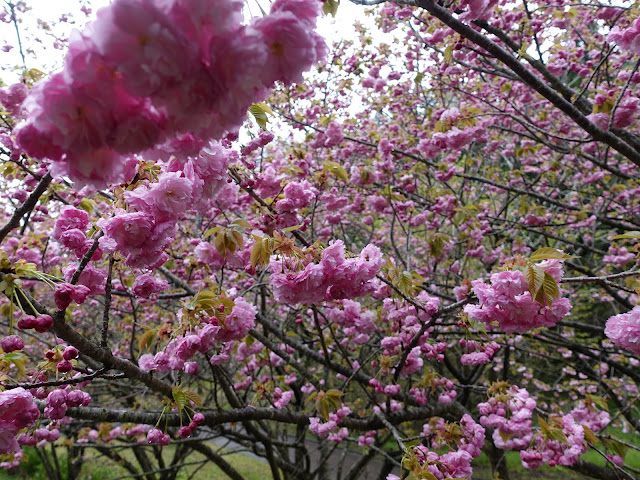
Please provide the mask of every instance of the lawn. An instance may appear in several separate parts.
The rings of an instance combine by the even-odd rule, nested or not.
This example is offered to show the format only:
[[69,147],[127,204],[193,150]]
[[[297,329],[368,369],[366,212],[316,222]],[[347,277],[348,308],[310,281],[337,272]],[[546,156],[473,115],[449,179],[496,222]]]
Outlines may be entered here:
[[[130,474],[121,466],[104,457],[91,451],[85,458],[80,476],[80,480],[111,480],[132,478]],[[227,478],[219,468],[210,462],[204,463],[205,457],[196,451],[187,460],[188,465],[178,474],[177,480],[222,480]],[[10,472],[0,469],[0,480],[49,480],[38,455],[33,449],[26,448],[24,454],[28,457],[25,464],[18,469],[14,469]],[[224,455],[225,460],[229,463],[248,480],[271,480],[268,467],[263,463],[240,453],[232,453]],[[172,457],[174,449],[170,446],[165,449],[163,456],[168,460]],[[58,455],[64,465],[66,460],[63,449],[59,448]],[[134,459],[133,454],[128,451],[121,454],[129,460]]]

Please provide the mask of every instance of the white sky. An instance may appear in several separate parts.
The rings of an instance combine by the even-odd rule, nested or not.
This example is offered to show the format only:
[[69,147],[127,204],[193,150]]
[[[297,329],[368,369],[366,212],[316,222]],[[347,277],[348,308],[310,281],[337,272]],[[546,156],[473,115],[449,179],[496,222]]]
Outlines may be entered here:
[[[51,48],[55,38],[66,39],[74,28],[81,28],[86,23],[94,18],[95,13],[100,7],[108,4],[110,0],[24,0],[31,11],[17,14],[20,19],[20,33],[26,57],[26,67],[37,68],[47,73],[54,71],[60,67],[66,49],[62,45],[59,49]],[[353,24],[355,20],[365,21],[364,7],[355,5],[347,0],[342,0],[336,18],[330,16],[320,19],[319,31],[329,42],[342,38],[353,37]],[[0,78],[8,84],[18,81],[22,65],[14,23],[0,23],[0,48],[6,45],[14,47],[8,52],[0,51]],[[82,5],[88,5],[94,12],[88,17],[79,10]],[[255,0],[247,0],[253,12],[259,13]],[[59,22],[61,16],[72,14],[68,22]],[[0,10],[7,3],[3,0],[0,4]],[[264,5],[268,6],[269,1],[259,0]],[[49,29],[37,28],[46,24]],[[29,48],[34,53],[29,53]]]

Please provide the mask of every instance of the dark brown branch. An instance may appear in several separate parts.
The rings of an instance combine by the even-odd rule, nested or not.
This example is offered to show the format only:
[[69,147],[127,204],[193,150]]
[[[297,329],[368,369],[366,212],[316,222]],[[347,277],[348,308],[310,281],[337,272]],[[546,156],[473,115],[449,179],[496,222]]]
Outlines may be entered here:
[[35,208],[36,204],[48,187],[52,180],[51,174],[47,173],[40,180],[36,187],[23,204],[17,208],[8,223],[3,226],[0,230],[0,244],[11,231],[19,226],[21,220],[27,212],[29,212]]

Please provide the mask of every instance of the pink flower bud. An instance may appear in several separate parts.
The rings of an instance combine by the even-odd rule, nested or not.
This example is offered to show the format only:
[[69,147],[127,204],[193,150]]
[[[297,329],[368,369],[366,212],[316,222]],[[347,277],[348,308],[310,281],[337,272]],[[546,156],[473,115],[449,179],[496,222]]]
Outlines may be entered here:
[[205,416],[201,413],[196,413],[193,417],[193,421],[197,423],[198,425],[203,423],[205,420]]
[[24,342],[19,336],[15,335],[10,336],[6,337],[0,342],[0,346],[5,353],[9,353],[15,351],[20,350],[24,348]]
[[57,368],[58,372],[62,373],[66,373],[72,370],[73,366],[70,361],[64,360],[60,362],[59,362],[57,366]]
[[54,322],[52,317],[48,315],[43,315],[39,317],[35,320],[38,322],[34,329],[39,333],[43,333],[50,329],[53,326]]
[[69,360],[69,361],[78,357],[78,349],[73,346],[68,346],[64,351],[63,353],[63,357],[65,360]]

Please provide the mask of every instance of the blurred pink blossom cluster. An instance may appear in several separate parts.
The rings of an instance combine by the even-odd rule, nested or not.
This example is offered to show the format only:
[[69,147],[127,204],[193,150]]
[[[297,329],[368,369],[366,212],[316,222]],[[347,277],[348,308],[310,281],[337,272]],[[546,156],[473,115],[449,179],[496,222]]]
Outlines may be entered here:
[[313,31],[322,6],[319,0],[278,0],[273,3],[269,14],[243,25],[242,0],[115,0],[111,5],[98,11],[96,19],[81,32],[72,33],[63,70],[38,84],[21,105],[27,120],[15,129],[18,145],[32,157],[52,160],[51,171],[54,175],[66,175],[79,184],[101,188],[108,184],[123,182],[127,174],[129,157],[169,141],[181,133],[189,132],[202,139],[221,138],[226,131],[234,131],[241,125],[250,105],[265,98],[275,81],[293,83],[302,81],[302,73],[327,54],[324,40]]
[[[472,288],[479,301],[479,305],[466,305],[464,310],[471,320],[482,322],[488,325],[496,325],[506,333],[518,332],[522,333],[535,328],[555,326],[572,308],[569,299],[561,297],[554,299],[551,305],[543,305],[533,299],[530,292],[528,283],[523,272],[518,270],[510,270],[492,274],[490,286],[481,280],[473,280]],[[551,259],[537,264],[559,284],[563,274],[562,266],[559,260]]]
[[615,44],[623,50],[627,50],[640,55],[640,17],[633,22],[631,26],[625,29],[622,29],[618,26],[613,27],[606,38],[607,42]]
[[18,451],[19,447],[16,437],[19,431],[24,428],[31,427],[40,415],[38,408],[35,404],[32,395],[25,389],[21,387],[4,391],[0,391],[0,454],[5,454]]
[[336,300],[361,296],[371,291],[372,285],[369,281],[375,277],[383,262],[381,253],[378,247],[371,245],[364,247],[359,256],[354,258],[346,258],[344,244],[340,239],[332,242],[322,253],[320,263],[308,263],[302,271],[285,273],[285,269],[291,268],[287,263],[273,257],[270,263],[271,283],[274,289],[274,295],[277,302],[292,304],[316,304],[326,300]]
[[636,306],[630,311],[626,313],[613,316],[607,320],[604,334],[616,345],[630,351],[636,355],[640,356],[640,306]]

